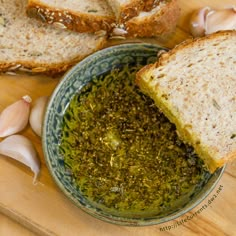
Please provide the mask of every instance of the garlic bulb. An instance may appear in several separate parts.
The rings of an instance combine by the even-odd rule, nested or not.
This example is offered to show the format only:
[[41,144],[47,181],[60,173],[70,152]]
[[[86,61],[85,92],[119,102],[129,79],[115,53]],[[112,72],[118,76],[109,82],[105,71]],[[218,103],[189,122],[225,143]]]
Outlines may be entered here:
[[36,100],[35,101],[33,106],[31,110],[29,121],[31,127],[36,134],[41,137],[41,132],[43,120],[45,110],[48,100],[48,96],[43,96],[41,97],[40,97]]
[[34,177],[33,182],[35,183],[40,171],[40,162],[38,158],[37,153],[34,146],[31,141],[27,138],[21,135],[13,135],[6,138],[2,141],[0,143],[0,154],[10,157],[26,165],[31,168],[31,169],[34,173]]
[[5,137],[14,134],[23,130],[26,126],[28,124],[30,109],[31,98],[27,95],[25,96],[24,96],[18,101],[12,104],[3,110],[0,115],[0,137]]
[[191,17],[190,22],[190,28],[191,34],[195,37],[199,37],[213,33],[222,30],[235,30],[236,28],[236,8],[234,7],[218,10],[214,10],[209,7],[205,7],[195,11],[194,11]]

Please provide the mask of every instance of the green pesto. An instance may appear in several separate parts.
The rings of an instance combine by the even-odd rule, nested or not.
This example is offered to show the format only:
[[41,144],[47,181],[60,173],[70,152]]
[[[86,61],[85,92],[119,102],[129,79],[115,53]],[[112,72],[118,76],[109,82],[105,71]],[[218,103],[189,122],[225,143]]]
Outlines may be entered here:
[[122,212],[140,212],[148,210],[153,210],[159,214],[174,208],[182,201],[186,201],[192,194],[197,192],[210,175],[204,168],[202,162],[194,153],[191,147],[186,146],[179,140],[174,127],[158,109],[150,98],[141,93],[134,83],[135,74],[138,68],[134,67],[115,69],[110,73],[94,80],[85,86],[72,100],[68,107],[64,116],[60,149],[65,159],[65,163],[70,169],[76,184],[84,196],[99,205]]

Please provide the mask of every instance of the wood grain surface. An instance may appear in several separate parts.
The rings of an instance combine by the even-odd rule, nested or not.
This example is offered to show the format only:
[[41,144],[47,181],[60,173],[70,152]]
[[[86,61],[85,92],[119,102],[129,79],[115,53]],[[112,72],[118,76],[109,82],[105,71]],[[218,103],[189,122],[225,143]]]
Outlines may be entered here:
[[[213,191],[206,199],[190,212],[172,221],[159,225],[143,227],[125,227],[114,225],[97,220],[83,212],[71,203],[58,188],[55,184],[45,164],[40,138],[36,136],[29,127],[20,133],[30,138],[33,142],[38,152],[42,166],[38,185],[32,185],[33,175],[29,168],[15,161],[0,155],[0,212],[10,218],[0,215],[0,235],[31,235],[35,234],[44,235],[50,235],[71,236],[75,235],[90,236],[98,235],[99,236],[154,236],[159,235],[188,236],[197,235],[212,236],[225,235],[232,236],[236,235],[236,160],[228,165],[221,179]],[[50,95],[58,83],[61,78],[52,78],[44,76],[38,76],[20,75],[14,76],[0,75],[0,111],[27,93],[34,100],[40,96]],[[220,0],[214,0],[210,1],[204,0],[179,0],[182,13],[176,31],[169,38],[163,39],[146,39],[141,41],[159,44],[170,48],[190,37],[188,23],[189,17],[193,10],[208,5],[214,8],[219,8],[236,4],[235,0],[227,0],[223,2]],[[109,45],[122,43],[125,41],[112,41]],[[31,231],[29,231],[15,223],[12,220],[16,221]]]
[[6,235],[13,236],[22,236],[20,235],[29,236],[34,236],[35,234],[35,233],[29,230],[23,226],[5,215],[1,214],[0,215],[0,235],[3,236],[8,236]]

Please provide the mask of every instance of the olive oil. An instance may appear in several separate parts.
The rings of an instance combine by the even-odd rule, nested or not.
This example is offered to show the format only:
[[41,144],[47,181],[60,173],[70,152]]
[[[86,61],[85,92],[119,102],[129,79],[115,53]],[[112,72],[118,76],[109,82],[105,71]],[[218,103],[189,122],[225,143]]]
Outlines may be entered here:
[[75,182],[82,194],[87,197],[93,202],[104,207],[122,212],[138,212],[154,210],[158,214],[175,208],[182,199],[186,201],[206,180],[210,175],[204,168],[202,161],[197,157],[192,148],[183,144],[176,134],[175,126],[160,112],[151,99],[143,94],[134,83],[135,74],[139,67],[130,67],[115,69],[110,73],[94,79],[81,90],[78,94],[74,96],[68,107],[64,116],[60,149],[64,157],[66,166],[70,168]]

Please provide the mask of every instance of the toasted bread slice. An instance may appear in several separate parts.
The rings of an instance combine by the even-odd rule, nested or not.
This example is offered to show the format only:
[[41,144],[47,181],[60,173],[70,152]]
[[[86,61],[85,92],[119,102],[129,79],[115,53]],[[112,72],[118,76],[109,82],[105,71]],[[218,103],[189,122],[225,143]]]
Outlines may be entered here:
[[236,31],[223,31],[201,38],[186,41],[167,53],[163,54],[155,64],[149,65],[140,70],[137,74],[136,82],[144,93],[148,94],[155,102],[156,104],[176,127],[179,134],[182,139],[192,145],[199,157],[203,159],[209,170],[213,172],[219,167],[221,167],[228,161],[236,158],[236,42]]
[[27,18],[26,11],[27,0],[2,0],[0,6],[0,72],[4,72],[19,69],[34,72],[51,73],[51,74],[65,71],[71,66],[93,52],[103,47],[106,42],[106,36],[84,33],[79,34],[74,32],[56,28],[33,19]]

